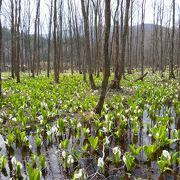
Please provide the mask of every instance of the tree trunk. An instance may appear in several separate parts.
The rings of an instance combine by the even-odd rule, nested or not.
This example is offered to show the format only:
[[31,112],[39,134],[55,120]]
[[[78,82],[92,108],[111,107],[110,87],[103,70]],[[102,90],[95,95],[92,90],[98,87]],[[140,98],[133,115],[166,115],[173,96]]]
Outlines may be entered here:
[[33,57],[31,70],[33,79],[35,76],[36,67],[37,59],[37,30],[39,13],[40,7],[40,0],[37,0],[37,4],[36,15],[35,22],[34,37],[34,42]]
[[15,34],[14,19],[14,4],[13,0],[11,0],[11,76],[14,80],[15,76],[14,74],[15,64]]
[[86,9],[85,6],[84,0],[81,0],[82,12],[84,20],[84,28],[85,34],[86,50],[86,61],[88,66],[88,70],[90,83],[91,89],[95,89],[96,88],[93,77],[92,70],[91,52],[90,49],[90,40],[89,25],[89,17],[88,19],[89,11],[89,0],[86,6]]
[[134,1],[132,0],[131,3],[131,15],[129,16],[131,16],[130,31],[130,43],[129,41],[130,45],[129,49],[130,47],[129,57],[128,72],[130,74],[132,74],[132,50],[133,44],[132,46],[133,41],[132,43],[133,37],[133,32],[132,28],[133,24],[133,5]]
[[142,20],[141,24],[142,22],[141,27],[142,38],[141,41],[141,76],[145,75],[144,74],[144,35],[145,37],[144,30],[144,26],[145,12],[145,8],[146,0],[143,0],[142,5]]
[[117,80],[118,84],[117,82],[117,88],[121,87],[120,86],[120,83],[121,79],[125,72],[125,52],[127,36],[129,27],[128,25],[129,17],[129,16],[130,0],[126,0],[126,9],[124,22],[124,26],[121,37],[121,54],[120,59],[121,57],[120,69],[119,76]]
[[36,66],[37,72],[36,71],[37,76],[38,76],[40,72],[40,8],[39,11],[37,25],[37,68]]
[[[0,17],[0,98],[2,95],[2,79],[1,75],[2,67],[2,29],[1,16]],[[0,14],[1,14],[2,0],[0,0]]]
[[54,77],[55,83],[59,83],[59,73],[58,71],[59,67],[58,69],[57,56],[57,0],[54,0],[54,30],[53,34],[54,42]]
[[78,26],[77,17],[76,12],[77,14],[77,10],[75,10],[74,19],[74,27],[75,25],[74,29],[74,33],[76,37],[76,41],[77,45],[76,44],[77,50],[76,48],[77,52],[77,60],[78,58],[77,62],[78,70],[81,75],[82,71],[82,69],[81,65],[82,67],[81,59],[80,44],[80,38]]
[[72,26],[72,7],[70,2],[69,1],[69,0],[68,1],[68,17],[69,29],[70,43],[70,64],[71,74],[73,75],[74,74],[74,70],[73,65],[74,67],[73,62],[73,43],[74,39],[73,41]]
[[104,50],[104,59],[105,57],[104,64],[104,72],[102,84],[101,90],[101,94],[99,98],[99,100],[97,104],[95,109],[95,113],[100,114],[102,114],[101,113],[103,106],[106,94],[108,83],[109,78],[110,74],[110,65],[109,48],[109,38],[110,34],[111,20],[111,15],[110,4],[110,0],[105,0],[105,22],[106,26],[105,29],[105,33]]
[[[15,72],[16,76],[17,80],[16,80],[18,84],[20,81],[20,30],[21,14],[21,0],[19,0],[19,5],[17,1],[16,2],[16,20],[17,18],[15,26],[16,28],[16,57]],[[19,12],[18,10],[19,8]]]
[[53,0],[51,0],[50,12],[49,21],[49,26],[48,41],[48,52],[47,67],[47,76],[49,79],[50,73],[50,55],[51,41],[51,34],[52,20],[52,14]]
[[160,11],[160,26],[161,24],[160,31],[160,65],[161,77],[165,76],[163,74],[164,70],[163,65],[164,54],[163,47],[163,24],[164,10],[164,0],[163,1],[161,4]]
[[172,18],[173,22],[173,25],[171,39],[171,51],[170,62],[170,66],[169,69],[170,67],[169,71],[170,69],[169,75],[169,79],[173,79],[171,78],[175,79],[174,68],[174,42],[175,28],[175,0],[172,0],[173,4],[173,18],[172,16],[173,20]]

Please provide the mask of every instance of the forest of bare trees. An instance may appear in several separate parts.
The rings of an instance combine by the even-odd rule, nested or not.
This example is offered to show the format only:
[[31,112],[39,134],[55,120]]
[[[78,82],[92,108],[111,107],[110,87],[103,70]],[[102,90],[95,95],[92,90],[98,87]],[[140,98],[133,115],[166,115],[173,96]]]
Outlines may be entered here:
[[127,180],[140,179],[164,180],[169,179],[180,179],[180,0],[0,0],[0,180],[14,179],[18,180],[52,180],[57,179],[88,180],[123,179]]
[[[54,81],[59,84],[59,76],[64,72],[68,71],[72,73],[77,72],[82,73],[86,82],[86,74],[88,74],[91,88],[96,89],[93,75],[98,77],[100,72],[106,72],[106,65],[110,66],[111,72],[114,72],[114,79],[111,83],[111,88],[120,89],[120,82],[126,73],[131,74],[134,69],[140,69],[142,78],[146,75],[146,69],[152,69],[153,73],[157,71],[161,72],[162,76],[166,70],[169,70],[169,78],[175,78],[178,72],[180,52],[179,50],[180,46],[180,8],[178,3],[174,0],[167,6],[164,0],[157,1],[153,0],[151,2],[153,12],[152,16],[153,24],[146,24],[145,20],[146,16],[146,0],[141,1],[135,0],[119,0],[111,2],[111,12],[107,14],[112,22],[110,25],[109,38],[107,35],[106,23],[104,7],[106,3],[100,0],[74,1],[76,0],[60,1],[53,0],[46,2],[39,0],[34,1],[26,0],[10,0],[6,1],[2,1],[1,10],[1,27],[0,32],[2,39],[0,44],[1,70],[11,72],[11,77],[16,78],[16,82],[20,82],[21,72],[28,72],[33,78],[42,72],[47,70],[47,76],[50,77],[50,72],[54,72]],[[42,12],[42,3],[48,10],[45,17],[41,16]],[[108,41],[105,49],[104,39]]]

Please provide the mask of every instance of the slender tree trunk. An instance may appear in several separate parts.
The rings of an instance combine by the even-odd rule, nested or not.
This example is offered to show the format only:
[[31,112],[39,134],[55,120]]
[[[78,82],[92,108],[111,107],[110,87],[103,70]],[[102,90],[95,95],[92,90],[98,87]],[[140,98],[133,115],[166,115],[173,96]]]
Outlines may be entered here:
[[161,25],[160,30],[160,64],[161,76],[163,77],[164,76],[163,73],[164,72],[163,69],[164,69],[163,66],[164,53],[163,50],[163,24],[164,10],[164,0],[163,1],[160,8],[160,27]]
[[99,100],[96,106],[95,111],[97,114],[101,114],[101,113],[103,106],[106,94],[108,83],[109,78],[110,74],[110,65],[109,48],[109,38],[110,34],[111,20],[111,14],[110,5],[111,1],[109,0],[105,0],[105,22],[106,26],[105,29],[105,33],[104,50],[104,59],[105,57],[104,66],[104,72],[102,84],[101,90],[101,94],[99,98]]
[[69,13],[68,17],[69,15],[68,19],[69,25],[69,29],[70,43],[70,64],[71,74],[75,74],[74,73],[73,65],[74,67],[73,62],[73,41],[72,26],[72,7],[70,2],[69,1],[69,0],[68,1],[68,15]]
[[63,29],[63,21],[62,23],[63,17],[63,1],[61,1],[63,0],[59,1],[59,19],[58,23],[59,21],[58,26],[58,48],[59,46],[58,51],[58,62],[57,60],[58,68],[58,75],[60,71],[61,72],[63,73],[64,69],[63,52],[63,38],[62,40],[63,36],[62,37]]
[[[15,67],[16,72],[15,75],[16,73],[17,83],[21,82],[20,81],[20,31],[21,15],[21,0],[19,0],[19,4],[16,4],[17,12],[17,26],[16,30],[17,28],[16,35],[17,39],[15,40],[17,41],[16,44],[17,42],[16,49],[16,69]],[[18,10],[19,8],[19,12]]]
[[[2,29],[1,16],[0,17],[0,98],[2,95],[2,76],[1,78],[2,74],[1,76],[2,66]],[[0,14],[1,14],[2,0],[0,0]]]
[[57,48],[57,0],[54,0],[54,30],[53,34],[54,42],[54,77],[55,83],[59,83],[59,73],[58,71],[59,67],[58,69],[57,56],[57,51],[58,53]]
[[145,8],[146,0],[143,0],[142,5],[142,18],[141,31],[142,35],[141,44],[141,76],[145,75],[144,74],[144,35],[145,37],[144,30],[144,26],[145,12]]
[[98,66],[99,56],[99,48],[98,33],[98,16],[99,4],[99,0],[97,0],[95,5],[94,1],[91,2],[93,2],[94,12],[95,16],[94,14],[94,24],[95,28],[94,32],[95,36],[95,56],[94,60],[95,58],[95,64],[94,62],[95,66],[96,72],[98,71],[98,67],[97,64]]
[[175,0],[172,0],[173,4],[173,18],[172,16],[173,20],[172,18],[173,21],[173,25],[171,39],[171,53],[170,62],[170,66],[169,69],[170,67],[169,78],[172,79],[172,78],[175,79],[174,68],[174,42],[175,28]]
[[[115,42],[116,45],[115,57],[115,61],[114,65],[115,63],[115,68],[114,79],[117,80],[119,76],[119,21],[118,20],[114,23],[116,24],[115,27],[115,32],[116,36],[115,34],[116,40],[116,44]],[[117,88],[116,86],[115,88]]]
[[84,0],[81,0],[82,12],[84,20],[84,28],[85,34],[86,50],[86,61],[88,65],[88,70],[90,83],[91,89],[95,89],[96,88],[93,77],[92,70],[91,52],[90,49],[90,40],[89,25],[89,16],[88,18],[89,12],[89,1],[88,1],[85,9],[85,5]]
[[21,71],[24,72],[25,72],[25,66],[24,68],[25,63],[24,54],[24,50],[26,49],[24,41],[25,41],[25,32],[24,34],[23,30],[21,30],[21,43],[20,50],[21,48],[20,53],[21,64],[20,62],[21,66]]
[[38,26],[38,22],[40,7],[40,0],[37,0],[37,4],[36,15],[35,22],[34,37],[34,45],[33,49],[34,47],[33,52],[33,57],[31,70],[33,79],[35,77],[35,73],[37,66],[36,68],[37,64],[37,32],[38,28],[37,30]]
[[15,34],[14,19],[14,4],[13,0],[11,0],[11,76],[14,80],[15,76],[14,74],[15,64]]
[[37,72],[36,71],[37,75],[38,76],[40,72],[40,67],[41,69],[40,64],[40,8],[39,11],[37,23],[37,68],[36,66]]
[[129,49],[130,47],[129,57],[128,72],[130,74],[132,74],[132,52],[133,48],[132,50],[133,45],[132,47],[133,39],[133,33],[132,29],[133,21],[133,2],[135,1],[132,0],[131,3],[131,13],[130,18],[131,16],[131,20],[130,27],[131,25],[130,30],[130,45]]
[[125,72],[125,51],[126,45],[129,26],[128,27],[129,16],[130,0],[126,0],[126,9],[124,23],[124,27],[122,32],[121,41],[121,56],[120,71],[118,79],[118,83],[117,85],[119,88],[120,84],[121,79]]
[[50,12],[49,21],[49,26],[48,41],[48,52],[47,67],[47,76],[49,79],[50,73],[50,55],[51,41],[51,34],[52,20],[52,12],[53,4],[53,0],[51,0]]
[[98,50],[99,48],[98,52],[98,56],[97,67],[97,76],[98,78],[100,74],[100,70],[102,59],[103,47],[102,38],[103,40],[102,36],[103,32],[102,34],[103,30],[102,19],[102,11],[100,7],[98,11],[99,16],[98,29]]
[[137,25],[136,34],[136,40],[135,45],[136,43],[135,54],[135,67],[137,70],[138,66],[138,52],[139,48],[138,50],[139,44],[139,30],[138,26],[139,22],[139,8],[138,11],[138,18],[137,23],[136,27]]
[[[177,58],[178,62],[177,67],[179,70],[179,101],[180,99],[180,51],[176,52],[178,53]],[[179,23],[178,36],[178,49],[180,49],[180,13],[179,15]]]
[[74,17],[74,32],[76,40],[77,46],[76,44],[77,50],[76,48],[77,52],[77,62],[78,70],[81,75],[82,72],[82,66],[81,68],[82,64],[81,61],[81,57],[80,42],[80,38],[78,26],[77,17],[76,12],[77,14],[77,10],[75,8]]
[[[120,65],[121,63],[119,57],[119,26],[118,28],[119,24],[118,20],[116,20],[116,15],[118,11],[119,5],[119,0],[117,3],[116,12],[115,10],[114,25],[113,36],[115,35],[116,39],[116,44],[115,42],[116,46],[115,59],[114,66],[115,64],[114,73],[114,80],[113,80],[111,85],[110,88],[115,89],[120,89]],[[120,5],[121,13],[121,37],[120,35],[121,39],[123,35],[123,24],[124,26],[123,19],[123,4],[124,0],[121,0],[121,7]],[[111,50],[110,55],[112,54],[112,48],[111,46]],[[112,37],[112,42],[114,38]],[[112,46],[112,44],[110,45]]]

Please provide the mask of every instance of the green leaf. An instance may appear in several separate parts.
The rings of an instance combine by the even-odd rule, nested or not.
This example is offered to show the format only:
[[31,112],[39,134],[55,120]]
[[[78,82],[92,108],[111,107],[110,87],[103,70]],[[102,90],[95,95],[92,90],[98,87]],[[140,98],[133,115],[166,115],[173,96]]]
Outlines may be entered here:
[[88,138],[89,141],[91,146],[92,146],[95,151],[97,148],[99,138],[97,137],[92,137],[92,136]]
[[123,157],[123,160],[126,166],[128,172],[130,172],[132,169],[134,165],[134,161],[135,159],[131,154],[126,152]]
[[142,147],[141,146],[137,147],[136,148],[135,144],[131,144],[130,147],[130,152],[133,154],[131,155],[138,156],[138,154],[139,154]]

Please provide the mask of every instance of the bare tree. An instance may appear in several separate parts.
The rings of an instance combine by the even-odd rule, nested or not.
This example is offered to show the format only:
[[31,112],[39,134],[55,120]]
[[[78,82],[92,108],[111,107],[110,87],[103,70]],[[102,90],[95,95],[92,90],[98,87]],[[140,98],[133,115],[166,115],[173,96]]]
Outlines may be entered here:
[[71,71],[71,75],[72,74],[74,73],[73,62],[73,39],[72,24],[72,12],[73,14],[72,9],[72,2],[71,4],[69,0],[68,1],[68,15],[69,29],[70,43],[70,65],[71,69],[70,67]]
[[[2,66],[2,29],[1,16],[0,17],[0,98],[2,95],[2,79],[1,74],[2,68],[1,70]],[[0,14],[1,14],[2,0],[0,0]]]
[[15,47],[16,49],[15,44],[15,32],[14,17],[14,2],[15,1],[11,0],[11,77],[14,78],[15,78],[14,72],[15,66],[14,68],[15,64]]
[[55,83],[59,83],[59,69],[58,65],[57,52],[58,54],[57,45],[57,0],[54,0],[54,21],[53,19],[54,23],[53,37],[54,45],[54,77]]
[[138,49],[139,45],[139,30],[138,26],[139,22],[139,10],[138,6],[139,8],[139,4],[137,5],[138,7],[137,6],[138,10],[138,15],[136,27],[136,34],[135,45],[136,43],[135,52],[135,68],[139,67],[138,66],[138,56],[139,58],[138,53],[139,47]]
[[53,0],[51,0],[50,11],[49,22],[49,26],[48,41],[48,52],[47,67],[47,75],[49,78],[50,72],[50,55],[51,41],[51,36],[52,22],[52,12],[53,4]]
[[109,0],[105,0],[105,25],[106,25],[105,29],[105,33],[104,48],[104,71],[102,85],[101,90],[101,94],[99,98],[99,100],[96,106],[95,111],[97,114],[101,114],[101,113],[103,106],[106,94],[107,86],[108,86],[108,82],[110,74],[110,64],[109,47],[109,38],[110,34],[111,20],[111,12],[110,5],[111,1]]
[[142,7],[141,11],[142,9],[142,13],[141,17],[142,15],[141,19],[142,17],[141,24],[142,22],[141,27],[141,31],[142,35],[141,40],[141,74],[143,77],[144,73],[144,35],[145,37],[144,30],[144,26],[145,12],[145,8],[146,0],[143,0],[142,3]]
[[173,27],[172,27],[171,42],[171,52],[169,69],[170,73],[169,71],[169,76],[170,80],[172,77],[173,79],[175,78],[174,69],[174,43],[175,29],[175,0],[172,0],[173,6],[173,8],[172,21],[173,19],[172,23]]
[[36,68],[37,58],[37,37],[38,23],[40,7],[40,0],[37,0],[37,5],[36,14],[35,21],[34,26],[35,24],[34,35],[34,43],[33,56],[32,65],[31,67],[32,77],[35,77],[35,73],[37,66]]
[[[95,59],[94,57],[95,61],[95,67],[96,71],[99,71],[98,68],[99,63],[100,59],[99,60],[100,56],[99,58],[100,54],[100,44],[98,36],[98,27],[99,29],[98,25],[98,19],[100,8],[100,1],[98,0],[96,0],[96,2],[93,0],[91,0],[93,4],[94,12],[94,27],[95,31],[94,29],[95,39]],[[102,20],[100,19],[99,19],[100,22]],[[99,35],[101,38],[100,34]]]
[[132,73],[131,69],[132,71],[132,52],[133,48],[132,50],[133,46],[133,32],[132,28],[133,24],[133,6],[134,0],[131,1],[131,5],[130,18],[131,18],[130,25],[130,33],[129,42],[130,46],[129,44],[130,51],[129,49],[130,53],[129,51],[129,57],[128,60],[129,58],[128,65],[128,73],[131,74]]
[[163,70],[164,72],[163,63],[164,56],[163,45],[163,25],[164,11],[164,1],[165,0],[161,1],[160,8],[160,63],[161,75],[163,78]]
[[85,37],[86,53],[86,61],[88,65],[88,70],[90,83],[91,89],[95,89],[96,86],[95,85],[92,72],[92,62],[91,57],[90,44],[90,40],[89,25],[89,1],[90,0],[86,1],[86,7],[85,4],[84,0],[81,0],[82,12],[84,20],[84,27]]
[[77,9],[75,5],[75,2],[74,4],[74,9],[73,13],[74,11],[73,18],[74,16],[73,21],[74,26],[73,30],[74,29],[75,38],[77,45],[76,43],[77,57],[77,64],[80,75],[82,73],[82,69],[81,54],[80,39],[79,29],[78,25],[77,16]]
[[20,31],[21,15],[21,0],[17,1],[17,0],[15,2],[15,21],[16,37],[16,54],[15,69],[15,74],[17,79],[17,83],[21,82],[20,81]]
[[57,70],[59,75],[60,70],[62,73],[64,70],[63,61],[64,63],[63,58],[63,2],[64,1],[60,0],[58,5],[58,10],[59,10],[57,14],[58,14],[57,32],[57,47],[58,45],[57,51],[58,55],[57,53],[57,65],[58,69]]
[[37,62],[36,69],[37,73],[36,71],[37,75],[38,75],[40,71],[40,0],[39,1],[39,8],[37,20]]
[[155,43],[157,40],[156,41],[156,36],[154,35],[157,35],[157,29],[155,24],[156,18],[156,0],[154,0],[153,7],[153,29],[151,34],[152,38],[151,41],[152,45],[151,43],[152,47],[152,71],[154,74],[155,70]]

